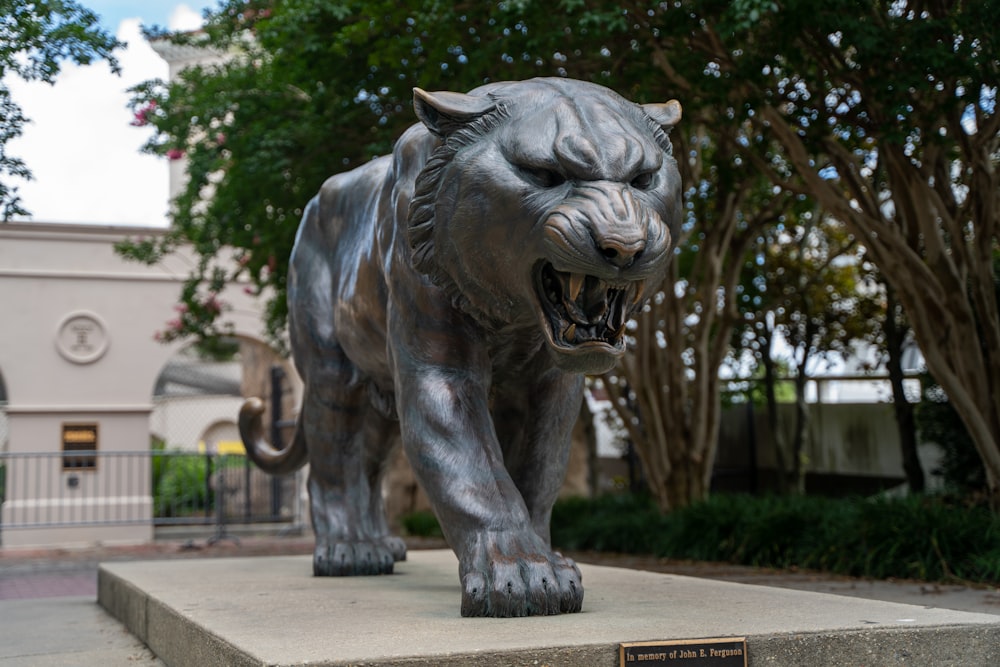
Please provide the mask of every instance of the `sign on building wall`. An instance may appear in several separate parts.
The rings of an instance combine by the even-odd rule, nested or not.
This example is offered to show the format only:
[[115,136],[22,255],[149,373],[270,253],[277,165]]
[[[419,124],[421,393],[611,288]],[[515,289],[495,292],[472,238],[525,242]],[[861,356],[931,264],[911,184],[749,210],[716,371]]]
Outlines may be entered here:
[[98,423],[62,423],[62,432],[63,470],[96,469],[97,464],[96,452],[98,448]]
[[109,341],[104,324],[95,314],[86,312],[75,312],[66,316],[60,324],[57,332],[56,345],[61,355],[69,361],[80,364],[92,363],[100,358],[107,349]]

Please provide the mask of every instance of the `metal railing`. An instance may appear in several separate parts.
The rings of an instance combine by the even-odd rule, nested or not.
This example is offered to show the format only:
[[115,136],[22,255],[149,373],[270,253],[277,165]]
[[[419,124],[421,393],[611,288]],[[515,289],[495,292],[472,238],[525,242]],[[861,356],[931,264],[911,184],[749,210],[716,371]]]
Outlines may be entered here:
[[302,511],[299,501],[298,475],[273,477],[257,469],[242,455],[171,451],[124,452],[73,451],[36,453],[0,453],[0,531],[37,528],[56,528],[150,523],[154,526],[187,525],[215,526],[222,531],[228,524],[273,523],[300,524]]

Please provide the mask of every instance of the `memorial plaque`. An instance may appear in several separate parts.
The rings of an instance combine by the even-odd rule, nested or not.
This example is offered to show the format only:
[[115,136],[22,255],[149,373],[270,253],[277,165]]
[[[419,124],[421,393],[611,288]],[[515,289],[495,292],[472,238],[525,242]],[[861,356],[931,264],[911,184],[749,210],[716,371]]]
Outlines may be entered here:
[[620,644],[620,663],[621,667],[656,666],[668,665],[675,667],[682,665],[686,667],[747,667],[747,657],[746,640],[743,636],[736,638],[714,638],[670,641],[634,642]]

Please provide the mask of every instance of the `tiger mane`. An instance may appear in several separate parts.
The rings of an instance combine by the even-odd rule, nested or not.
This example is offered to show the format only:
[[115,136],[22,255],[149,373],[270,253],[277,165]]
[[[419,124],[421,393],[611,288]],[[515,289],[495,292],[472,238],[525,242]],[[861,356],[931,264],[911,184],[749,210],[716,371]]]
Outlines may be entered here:
[[411,261],[415,269],[429,277],[432,282],[447,293],[454,305],[482,322],[494,319],[499,324],[503,318],[495,314],[489,315],[483,311],[485,304],[473,304],[449,274],[435,259],[435,204],[443,172],[460,149],[473,143],[500,125],[509,116],[506,107],[499,102],[494,109],[472,120],[453,132],[434,150],[415,180],[413,197],[409,207],[406,227],[407,239],[411,252]]

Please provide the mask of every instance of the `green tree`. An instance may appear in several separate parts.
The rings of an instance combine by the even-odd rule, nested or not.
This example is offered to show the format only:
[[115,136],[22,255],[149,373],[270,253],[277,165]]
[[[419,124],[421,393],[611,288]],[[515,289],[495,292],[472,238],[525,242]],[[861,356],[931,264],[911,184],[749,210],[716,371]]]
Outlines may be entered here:
[[7,144],[22,134],[25,123],[30,122],[12,96],[7,84],[9,75],[27,81],[41,81],[53,84],[65,60],[84,65],[100,60],[107,60],[113,72],[120,72],[113,50],[125,46],[99,27],[97,15],[72,0],[50,0],[46,2],[35,2],[28,0],[0,0],[0,221],[8,221],[15,216],[24,216],[30,214],[21,205],[17,186],[12,182],[31,179],[31,172],[23,160],[7,153]]
[[[153,83],[136,92],[137,107],[157,130],[149,149],[189,158],[190,184],[175,204],[175,228],[162,245],[140,247],[135,254],[149,259],[179,243],[190,241],[203,260],[184,293],[192,314],[173,335],[211,333],[219,309],[212,290],[234,276],[221,272],[213,257],[224,244],[236,248],[244,272],[261,288],[276,288],[270,320],[275,333],[283,321],[284,264],[300,210],[326,176],[386,150],[410,117],[411,87],[466,90],[485,81],[551,75],[596,80],[640,102],[680,98],[690,118],[705,113],[709,140],[727,133],[747,143],[736,149],[782,193],[810,198],[849,229],[868,252],[903,304],[930,368],[969,427],[996,494],[1000,492],[1000,319],[992,294],[991,256],[997,246],[998,186],[997,45],[1000,4],[983,0],[963,3],[908,1],[866,3],[838,0],[817,4],[800,0],[684,0],[672,3],[522,0],[497,3],[423,3],[415,9],[384,0],[270,2],[229,0],[210,19],[204,44],[235,54],[227,66],[194,70],[172,84]],[[694,396],[708,396],[704,374]]]
[[903,365],[905,351],[912,344],[911,329],[903,309],[890,286],[886,284],[873,265],[866,261],[865,265],[871,283],[877,285],[884,296],[881,314],[871,334],[871,342],[879,354],[875,364],[884,364],[892,392],[893,409],[900,441],[902,463],[910,493],[922,493],[926,486],[925,476],[919,457],[915,407],[905,389],[906,370]]
[[[806,397],[807,382],[816,365],[833,353],[843,358],[850,357],[854,343],[870,340],[877,326],[876,317],[881,315],[881,294],[864,286],[863,252],[841,223],[805,210],[800,216],[787,218],[761,235],[746,266],[740,303],[744,314],[744,347],[754,351],[764,371],[767,405],[778,463],[784,474],[784,490],[803,493],[808,461],[805,457],[810,415]],[[775,341],[779,336],[787,344],[790,354],[786,361],[794,372],[795,420],[791,443],[785,443],[777,419],[775,384],[778,362]]]
[[[818,4],[801,0],[719,2],[706,1],[656,7],[663,54],[678,71],[692,58],[701,59],[703,71],[727,83],[724,97],[704,98],[708,103],[741,105],[745,116],[780,146],[790,171],[762,160],[758,165],[780,187],[809,194],[831,215],[844,222],[862,243],[903,306],[928,365],[968,429],[986,469],[992,504],[1000,508],[1000,314],[993,296],[992,258],[997,248],[1000,217],[1000,117],[995,106],[1000,77],[999,3],[981,0],[964,3],[902,0],[870,3],[836,0]],[[690,72],[700,90],[704,75]]]
[[[555,73],[550,57],[543,62],[508,57],[499,46],[506,32],[514,40],[525,38],[515,11],[502,5],[433,3],[411,8],[390,0],[331,2],[324,0],[228,0],[209,16],[204,31],[191,35],[170,35],[151,30],[150,37],[189,44],[226,57],[220,64],[189,67],[173,82],[149,81],[135,88],[133,102],[138,122],[156,130],[145,149],[169,158],[186,160],[187,185],[173,203],[171,231],[156,242],[133,242],[119,248],[127,256],[151,263],[181,244],[190,244],[201,259],[182,293],[184,316],[164,333],[165,338],[218,336],[221,309],[217,295],[223,285],[239,276],[249,277],[258,290],[270,290],[267,324],[273,338],[280,339],[287,317],[284,294],[287,260],[302,210],[326,178],[391,150],[394,139],[415,120],[412,110],[412,88],[468,90],[488,81]],[[224,245],[236,249],[238,266],[230,271],[215,257]]]
[[[210,20],[202,45],[233,54],[224,65],[191,69],[169,85],[153,81],[136,90],[136,111],[157,129],[149,150],[188,158],[190,182],[176,202],[173,231],[159,246],[134,244],[125,251],[150,261],[181,243],[192,243],[203,259],[184,293],[186,313],[167,337],[220,334],[215,294],[231,276],[212,266],[221,245],[235,246],[242,260],[236,271],[248,273],[259,286],[275,288],[270,329],[276,334],[283,325],[284,264],[301,208],[326,176],[389,149],[391,140],[413,119],[410,109],[411,87],[468,90],[486,81],[546,75],[596,80],[640,102],[675,98],[678,89],[635,41],[628,13],[614,4],[560,3],[557,12],[544,2],[457,5],[430,3],[418,10],[387,2],[326,3],[298,0],[275,4],[232,2]],[[761,224],[777,218],[788,197],[774,193],[743,152],[766,150],[746,133],[749,125],[729,121],[731,110],[694,104],[673,137],[689,194],[681,260],[639,323],[635,349],[608,385],[630,429],[662,508],[686,504],[707,495],[718,429],[718,367],[726,353],[730,329],[738,313],[727,300],[739,273],[743,252]],[[653,27],[645,25],[644,41],[655,40]]]
[[687,217],[678,244],[678,254],[663,285],[637,320],[629,354],[604,383],[641,459],[647,481],[662,510],[676,509],[708,497],[717,446],[721,406],[719,368],[727,358],[732,328],[741,320],[736,301],[743,258],[761,231],[779,220],[790,202],[783,194],[774,195],[767,180],[753,173],[752,162],[743,152],[757,148],[743,133],[747,127],[723,125],[723,131],[712,134],[716,109],[696,107],[689,115],[690,132],[675,130],[674,143],[678,155],[689,157],[679,163],[686,190]]

